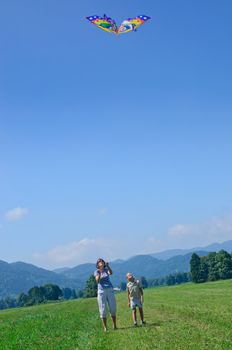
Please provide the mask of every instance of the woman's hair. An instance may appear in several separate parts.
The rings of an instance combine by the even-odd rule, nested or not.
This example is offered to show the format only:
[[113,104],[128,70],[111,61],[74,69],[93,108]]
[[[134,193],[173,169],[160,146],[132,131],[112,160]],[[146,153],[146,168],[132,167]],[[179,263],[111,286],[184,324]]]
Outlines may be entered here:
[[101,258],[99,258],[96,263],[96,268],[98,268],[98,266],[99,262],[103,262],[105,268],[106,264],[105,261]]

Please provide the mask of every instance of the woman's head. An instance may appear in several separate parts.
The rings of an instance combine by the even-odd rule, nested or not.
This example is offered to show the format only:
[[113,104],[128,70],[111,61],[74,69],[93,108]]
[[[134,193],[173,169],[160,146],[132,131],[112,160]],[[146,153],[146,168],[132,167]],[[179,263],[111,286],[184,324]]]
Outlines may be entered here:
[[106,265],[105,261],[101,258],[99,258],[96,263],[96,268],[104,268]]

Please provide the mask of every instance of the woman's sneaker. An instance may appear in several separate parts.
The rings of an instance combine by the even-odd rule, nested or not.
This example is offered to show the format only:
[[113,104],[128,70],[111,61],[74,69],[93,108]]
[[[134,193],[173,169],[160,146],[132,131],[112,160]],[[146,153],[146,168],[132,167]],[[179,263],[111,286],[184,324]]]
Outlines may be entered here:
[[134,326],[136,327],[137,326],[137,322],[134,322]]
[[141,326],[145,326],[146,324],[146,322],[145,321],[141,321]]

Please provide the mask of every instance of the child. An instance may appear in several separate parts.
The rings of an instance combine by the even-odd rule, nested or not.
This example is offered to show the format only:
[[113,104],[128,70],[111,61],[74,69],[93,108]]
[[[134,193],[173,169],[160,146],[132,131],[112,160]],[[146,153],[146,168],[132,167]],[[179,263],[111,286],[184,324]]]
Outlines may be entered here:
[[137,326],[136,307],[140,308],[139,309],[140,316],[141,320],[141,325],[145,325],[145,324],[142,305],[144,301],[143,290],[138,280],[135,280],[135,279],[132,273],[127,273],[126,277],[127,277],[128,284],[127,282],[128,300],[128,305],[132,310],[132,316],[134,324],[134,326]]

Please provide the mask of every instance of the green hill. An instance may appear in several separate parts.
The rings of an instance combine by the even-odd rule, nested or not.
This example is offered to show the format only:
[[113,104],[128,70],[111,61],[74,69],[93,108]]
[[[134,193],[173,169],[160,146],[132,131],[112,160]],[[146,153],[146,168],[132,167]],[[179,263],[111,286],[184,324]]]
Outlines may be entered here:
[[82,299],[54,304],[43,305],[27,308],[7,310],[0,312],[0,350],[7,350],[44,349],[49,350],[111,350],[122,349],[131,350],[176,349],[180,350],[227,349],[232,349],[232,280],[201,284],[189,284],[172,287],[167,287],[145,290],[145,299],[144,310],[147,323],[145,327],[132,328],[131,312],[128,308],[126,294],[122,293],[117,295],[118,309],[118,331],[112,331],[109,322],[109,332],[103,333],[98,316],[97,303],[96,299]]
[[73,280],[62,275],[45,269],[34,266],[34,265],[21,262],[12,263],[8,263],[0,260],[0,298],[4,298],[11,295],[15,296],[22,292],[27,293],[29,289],[35,286],[39,286],[50,283],[56,284],[62,287],[79,288],[83,287],[83,282],[77,278]]

